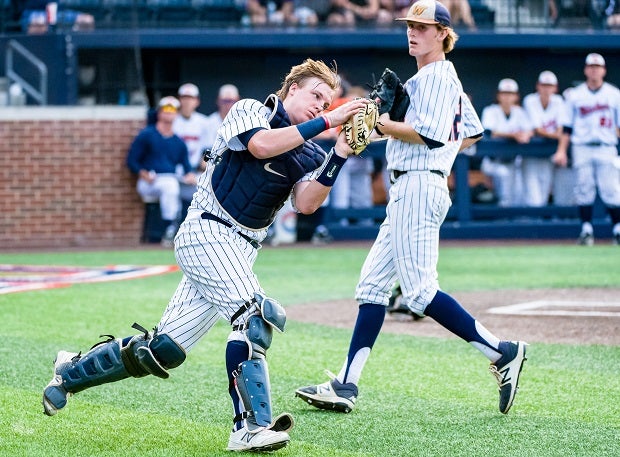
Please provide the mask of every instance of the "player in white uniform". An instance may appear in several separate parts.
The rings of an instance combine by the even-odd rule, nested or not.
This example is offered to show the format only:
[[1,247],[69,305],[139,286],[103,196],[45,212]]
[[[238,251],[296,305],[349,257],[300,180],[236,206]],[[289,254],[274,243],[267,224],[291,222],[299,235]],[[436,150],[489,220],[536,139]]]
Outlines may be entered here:
[[611,217],[613,228],[613,242],[620,245],[620,180],[614,163],[618,155],[617,147],[620,130],[620,91],[614,86],[604,81],[606,74],[606,64],[602,55],[592,52],[586,56],[584,72],[587,80],[570,91],[566,98],[566,117],[563,123],[564,131],[553,159],[558,166],[567,166],[567,146],[571,145],[572,165],[576,172],[575,201],[579,208],[579,215],[582,224],[578,244],[591,246],[594,242],[594,233],[592,224],[593,208],[597,190]]
[[[526,112],[519,104],[519,88],[516,81],[506,77],[499,82],[497,90],[497,103],[488,106],[483,109],[481,119],[485,131],[493,138],[501,138],[523,144],[529,143],[533,134],[533,130]],[[484,157],[481,163],[481,171],[492,178],[495,192],[500,206],[519,206],[523,204],[523,185],[521,169],[521,156],[503,159]]]
[[[536,136],[553,140],[558,140],[562,130],[560,120],[564,107],[563,97],[557,94],[558,82],[556,75],[550,71],[542,71],[539,76],[536,85],[536,92],[526,95],[523,100],[523,106],[530,118]],[[524,202],[525,206],[539,207],[547,205],[550,197],[554,179],[554,166],[550,158],[532,157],[524,156],[522,160],[524,192]]]
[[[203,150],[208,146],[207,143],[209,132],[209,126],[207,116],[197,111],[200,104],[200,95],[198,87],[191,83],[185,83],[178,88],[178,96],[181,104],[179,114],[174,121],[173,128],[175,134],[182,138],[188,149],[188,158],[194,172],[197,176],[204,171]],[[183,216],[185,215],[190,202],[196,189],[196,185],[187,185],[181,182],[180,196],[183,206]]]
[[184,274],[153,334],[134,324],[144,333],[122,339],[111,337],[83,355],[65,351],[59,351],[54,366],[54,375],[43,394],[44,413],[52,416],[65,407],[69,396],[91,387],[127,378],[151,374],[164,378],[169,376],[168,371],[184,362],[186,355],[221,317],[233,326],[226,347],[226,364],[234,418],[227,449],[235,451],[265,451],[278,449],[288,444],[293,420],[288,413],[272,418],[270,387],[266,353],[271,344],[273,329],[283,331],[286,318],[283,307],[263,291],[253,270],[259,247],[277,211],[291,194],[296,210],[308,215],[320,206],[328,194],[341,166],[352,151],[342,133],[328,155],[310,140],[330,126],[340,125],[365,106],[367,101],[353,100],[328,113],[323,112],[331,104],[338,81],[336,73],[322,62],[309,59],[291,69],[278,93],[270,95],[265,103],[246,98],[235,104],[219,130],[206,172],[199,178],[198,187],[186,218],[175,239],[175,257]]
[[419,71],[403,85],[411,101],[403,122],[389,120],[389,112],[379,118],[380,133],[390,136],[386,145],[387,165],[392,174],[392,180],[386,218],[361,270],[361,276],[356,291],[356,299],[360,306],[347,357],[338,375],[326,383],[299,388],[295,394],[315,407],[343,412],[350,412],[355,405],[361,373],[384,321],[392,284],[399,279],[403,294],[403,300],[414,313],[428,316],[481,351],[491,362],[490,368],[500,387],[499,411],[506,414],[512,405],[525,355],[525,342],[501,341],[487,330],[450,296],[440,290],[437,278],[439,231],[450,205],[447,179],[458,152],[476,142],[482,135],[482,126],[461,85],[452,63],[445,59],[445,54],[453,49],[457,36],[450,26],[450,16],[445,7],[435,0],[420,0],[412,5],[406,17],[399,19],[407,21],[407,36],[410,55],[416,58]]

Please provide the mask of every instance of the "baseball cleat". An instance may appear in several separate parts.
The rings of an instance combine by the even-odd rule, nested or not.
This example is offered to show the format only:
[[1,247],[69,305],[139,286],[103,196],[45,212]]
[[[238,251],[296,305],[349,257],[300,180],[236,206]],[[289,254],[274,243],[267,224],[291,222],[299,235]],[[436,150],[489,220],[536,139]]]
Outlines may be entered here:
[[297,389],[295,395],[315,407],[321,409],[334,410],[339,412],[348,413],[353,410],[358,393],[358,389],[356,385],[352,383],[340,383],[333,374],[327,372],[332,379],[322,384],[304,387]]
[[281,431],[277,432],[266,428],[261,428],[251,431],[246,426],[236,431],[231,432],[227,448],[227,450],[238,452],[245,451],[257,451],[261,452],[268,451],[273,451],[286,446],[290,441],[290,436],[285,432]]
[[521,342],[502,341],[499,345],[499,350],[502,355],[496,362],[491,364],[489,369],[496,379],[499,387],[499,409],[501,413],[507,414],[511,407],[518,388],[519,377],[525,360],[527,360],[526,355],[526,349],[527,343]]
[[578,244],[584,246],[593,246],[594,244],[594,239],[593,234],[589,233],[583,233],[579,236],[578,240]]
[[53,377],[44,390],[42,403],[44,408],[44,413],[49,416],[55,415],[58,411],[66,406],[68,399],[72,394],[63,387],[62,371],[69,366],[72,362],[80,354],[64,351],[59,351],[54,362],[54,368]]

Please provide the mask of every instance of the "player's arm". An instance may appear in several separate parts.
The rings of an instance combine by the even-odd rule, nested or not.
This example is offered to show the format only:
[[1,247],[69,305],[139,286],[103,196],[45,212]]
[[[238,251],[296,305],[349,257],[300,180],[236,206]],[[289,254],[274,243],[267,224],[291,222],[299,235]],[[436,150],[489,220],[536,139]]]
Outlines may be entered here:
[[572,128],[568,127],[564,127],[563,131],[558,140],[558,145],[555,153],[551,157],[551,161],[556,165],[562,167],[566,167],[568,163],[568,149],[570,142],[570,137],[572,132]]
[[[265,129],[261,128],[250,131],[250,138],[247,138],[247,148],[256,158],[263,159],[270,158],[281,154],[291,150],[300,145],[305,141],[315,137],[327,129],[343,124],[347,120],[354,114],[365,106],[368,102],[363,99],[357,99],[348,102],[329,112],[308,121],[295,125],[287,127],[275,129]],[[246,143],[243,138],[240,138],[242,142]]]
[[389,113],[384,113],[379,117],[378,126],[382,135],[389,136],[407,142],[417,144],[426,144],[420,134],[414,130],[412,126],[404,122],[394,121],[389,118]]
[[312,214],[322,205],[330,192],[340,170],[347,158],[353,151],[347,142],[344,132],[341,131],[334,146],[327,156],[325,162],[319,169],[312,173],[313,179],[302,180],[295,184],[292,197],[292,202],[295,209],[302,214]]

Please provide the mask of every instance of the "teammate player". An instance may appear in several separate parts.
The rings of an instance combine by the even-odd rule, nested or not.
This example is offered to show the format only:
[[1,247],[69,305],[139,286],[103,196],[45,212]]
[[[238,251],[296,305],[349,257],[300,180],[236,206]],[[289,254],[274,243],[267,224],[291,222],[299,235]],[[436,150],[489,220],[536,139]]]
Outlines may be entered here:
[[582,225],[578,243],[587,246],[594,245],[594,236],[592,223],[593,207],[597,190],[611,217],[613,228],[613,243],[620,246],[620,182],[617,168],[613,165],[618,155],[617,147],[620,130],[620,90],[604,81],[606,74],[606,64],[602,55],[595,53],[591,53],[586,56],[584,73],[586,77],[586,81],[568,92],[566,100],[566,116],[563,133],[559,141],[557,150],[552,159],[558,166],[567,167],[567,148],[572,143],[572,165],[576,173],[575,200],[579,208],[579,214]]
[[[547,70],[540,73],[536,85],[536,92],[526,95],[523,100],[523,106],[530,118],[536,136],[553,140],[558,140],[562,130],[559,119],[564,108],[563,96],[557,94],[558,82],[556,75],[552,72]],[[528,206],[537,207],[545,206],[548,202],[553,184],[554,170],[553,164],[549,157],[542,158],[524,156],[522,160],[523,176],[524,204]]]
[[439,289],[437,271],[439,230],[450,205],[447,178],[459,150],[470,146],[482,136],[483,128],[461,85],[452,63],[445,59],[445,54],[453,49],[457,36],[451,27],[449,13],[440,3],[433,0],[420,0],[412,5],[406,17],[397,20],[407,21],[407,37],[410,55],[416,58],[418,70],[404,85],[411,101],[404,122],[391,121],[387,113],[379,118],[379,132],[389,136],[386,148],[387,165],[393,179],[387,209],[387,216],[361,270],[361,276],[356,291],[356,298],[360,306],[347,357],[338,375],[324,384],[299,388],[295,394],[317,408],[348,412],[354,408],[361,373],[383,323],[392,285],[396,279],[400,280],[404,301],[415,314],[428,316],[482,352],[491,362],[490,369],[497,379],[500,391],[499,410],[506,414],[512,405],[527,347],[523,342],[500,341],[450,296]]
[[287,413],[272,419],[270,389],[266,353],[272,342],[272,328],[283,332],[286,318],[283,307],[263,291],[253,270],[259,247],[277,211],[292,193],[292,202],[300,213],[309,214],[316,210],[327,196],[343,163],[352,151],[342,134],[328,154],[309,140],[331,126],[340,125],[366,105],[367,101],[353,100],[328,113],[323,112],[331,104],[338,81],[336,73],[322,62],[309,59],[291,69],[278,93],[270,95],[264,103],[251,99],[244,99],[235,104],[220,127],[205,173],[199,177],[198,186],[187,216],[175,238],[175,257],[184,274],[153,334],[134,324],[143,333],[122,339],[111,337],[83,355],[60,350],[55,361],[53,378],[44,390],[43,404],[46,415],[53,415],[65,406],[70,395],[100,384],[151,374],[164,378],[169,376],[168,370],[179,366],[199,339],[209,331],[219,318],[224,318],[232,325],[225,354],[234,418],[227,449],[235,451],[273,450],[288,445],[292,418]]

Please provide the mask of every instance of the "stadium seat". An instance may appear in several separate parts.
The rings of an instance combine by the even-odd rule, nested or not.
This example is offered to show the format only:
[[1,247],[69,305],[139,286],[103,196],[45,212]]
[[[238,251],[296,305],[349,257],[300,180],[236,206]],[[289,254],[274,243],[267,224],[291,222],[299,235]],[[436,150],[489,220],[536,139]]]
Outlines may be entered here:
[[241,0],[192,0],[192,4],[198,14],[198,21],[211,25],[217,25],[238,24],[244,12],[244,2]]
[[145,0],[102,0],[107,12],[107,23],[115,27],[129,27],[133,26],[142,27],[147,27],[153,24],[152,15],[152,11],[147,4]]
[[192,5],[191,0],[146,0],[148,6],[153,10],[153,19],[158,26],[173,25],[186,26],[191,25],[197,18],[197,13]]

